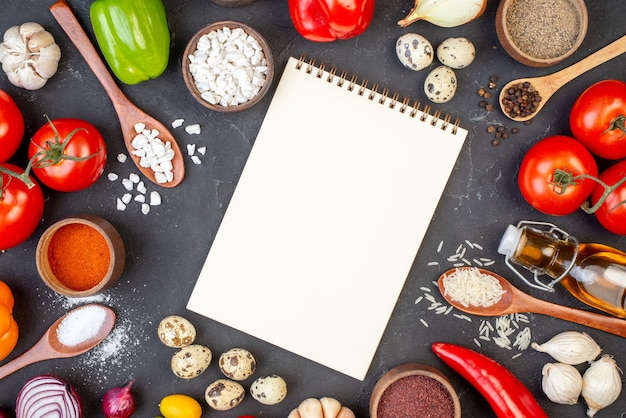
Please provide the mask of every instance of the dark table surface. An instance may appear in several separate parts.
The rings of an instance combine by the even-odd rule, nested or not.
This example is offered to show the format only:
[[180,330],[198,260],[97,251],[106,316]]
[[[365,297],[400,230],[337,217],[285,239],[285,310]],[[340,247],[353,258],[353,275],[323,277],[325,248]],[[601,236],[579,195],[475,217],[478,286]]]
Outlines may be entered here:
[[[524,66],[511,59],[500,46],[495,29],[496,0],[490,0],[482,18],[458,28],[441,28],[422,21],[403,29],[396,24],[411,8],[412,0],[378,1],[370,28],[358,38],[331,43],[313,43],[300,37],[291,23],[286,0],[260,0],[241,8],[226,8],[204,1],[165,1],[172,37],[170,65],[161,77],[135,85],[119,85],[132,101],[167,125],[177,118],[202,125],[201,135],[188,135],[180,128],[172,130],[184,151],[186,144],[208,147],[199,166],[186,157],[186,178],[176,189],[164,189],[147,182],[148,190],[159,190],[164,203],[143,216],[138,205],[131,205],[124,211],[116,210],[116,199],[126,192],[119,181],[108,181],[106,174],[114,172],[122,178],[137,170],[132,163],[119,164],[115,156],[125,151],[115,110],[91,70],[50,14],[51,1],[6,1],[0,14],[0,31],[27,21],[39,22],[53,34],[63,53],[58,72],[43,89],[31,92],[14,87],[0,73],[0,87],[13,97],[25,115],[27,138],[46,122],[43,116],[84,118],[97,126],[107,139],[108,159],[105,175],[93,186],[77,193],[58,193],[45,189],[45,211],[41,225],[28,241],[0,254],[0,278],[13,288],[16,300],[15,315],[22,331],[17,347],[5,362],[31,347],[55,319],[73,307],[92,300],[112,306],[120,317],[114,335],[92,352],[73,359],[54,360],[34,364],[0,381],[0,406],[14,407],[17,393],[28,377],[50,372],[68,379],[79,391],[85,404],[85,417],[101,416],[100,401],[106,390],[135,378],[134,390],[138,405],[136,416],[154,417],[162,396],[182,392],[203,401],[205,387],[221,374],[214,363],[203,375],[189,382],[176,378],[169,368],[172,350],[160,343],[155,327],[166,315],[179,314],[193,321],[198,331],[197,341],[211,348],[215,357],[232,347],[245,347],[256,355],[259,365],[256,376],[274,372],[284,377],[290,389],[287,398],[277,406],[263,406],[248,396],[240,406],[228,412],[205,411],[204,416],[255,416],[284,417],[305,398],[331,396],[353,409],[358,417],[368,417],[368,403],[374,383],[389,369],[404,362],[420,362],[437,367],[448,376],[459,393],[464,417],[495,416],[480,394],[432,354],[430,344],[442,340],[474,348],[504,364],[527,385],[550,416],[584,417],[586,408],[582,400],[575,406],[560,406],[549,401],[541,391],[541,367],[552,359],[533,350],[508,350],[477,338],[484,320],[495,326],[495,318],[470,317],[471,321],[449,314],[437,314],[422,296],[429,291],[441,302],[432,281],[453,264],[445,259],[463,245],[472,259],[494,259],[492,268],[534,296],[590,311],[559,287],[555,294],[529,289],[510,273],[495,249],[506,226],[522,219],[553,221],[583,242],[595,241],[626,249],[626,240],[604,230],[591,216],[580,213],[558,218],[539,214],[524,201],[516,187],[516,171],[526,150],[539,139],[550,134],[569,134],[568,111],[576,97],[590,84],[606,78],[625,79],[625,57],[619,57],[575,79],[555,95],[530,125],[512,123],[498,109],[490,113],[479,107],[478,88],[487,86],[491,75],[498,75],[498,87],[514,78],[547,74],[569,65],[623,35],[622,0],[588,1],[589,27],[584,43],[574,55],[554,67],[541,69]],[[427,71],[413,72],[401,66],[393,48],[399,35],[409,32],[421,33],[435,46],[448,37],[465,36],[475,44],[478,57],[469,68],[457,71],[460,86],[454,99],[436,107],[461,119],[469,135],[364,382],[353,379],[184,309],[229,201],[288,57],[304,55],[330,64],[404,95],[426,102],[422,87]],[[217,20],[237,20],[250,24],[266,38],[274,55],[278,74],[268,95],[256,107],[241,113],[213,113],[200,106],[187,92],[181,74],[182,53],[189,38],[204,25]],[[49,290],[40,280],[35,266],[35,247],[44,228],[65,217],[85,212],[102,216],[118,227],[128,250],[126,270],[116,286],[104,294],[84,300],[67,299]],[[543,342],[559,332],[573,329],[588,332],[624,369],[626,361],[621,337],[540,315],[528,315],[528,321],[533,341]],[[486,129],[491,124],[520,130],[496,147]],[[88,1],[69,0],[70,5],[91,38]],[[624,396],[596,416],[619,417],[626,411]],[[23,145],[14,161],[23,164],[26,150]]]

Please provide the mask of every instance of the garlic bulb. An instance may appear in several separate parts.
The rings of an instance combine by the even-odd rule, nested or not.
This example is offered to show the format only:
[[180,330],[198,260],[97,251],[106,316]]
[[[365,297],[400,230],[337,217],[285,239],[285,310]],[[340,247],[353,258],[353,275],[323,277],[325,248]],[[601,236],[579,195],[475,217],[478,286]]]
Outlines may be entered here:
[[580,373],[574,366],[563,363],[547,363],[542,370],[542,390],[551,401],[559,404],[572,405],[576,404],[581,393],[583,380]]
[[621,377],[620,375],[621,371],[612,356],[608,355],[604,355],[598,360],[592,363],[583,375],[582,391],[582,395],[588,405],[587,416],[592,417],[601,409],[606,407],[612,403],[619,397],[622,387]]
[[0,45],[0,60],[3,69],[12,85],[30,90],[36,90],[44,86],[48,79],[57,73],[61,52],[52,35],[39,24],[34,22],[27,22],[19,26],[10,27],[4,34],[3,41]]
[[568,331],[558,334],[543,344],[532,343],[531,347],[538,351],[547,353],[559,362],[571,365],[577,365],[586,362],[590,362],[597,358],[601,351],[599,346],[588,334],[574,331]]
[[415,0],[415,4],[413,8],[406,17],[398,22],[400,26],[405,27],[414,22],[420,20],[424,20],[441,27],[454,27],[462,25],[476,19],[484,13],[487,4],[487,0]]

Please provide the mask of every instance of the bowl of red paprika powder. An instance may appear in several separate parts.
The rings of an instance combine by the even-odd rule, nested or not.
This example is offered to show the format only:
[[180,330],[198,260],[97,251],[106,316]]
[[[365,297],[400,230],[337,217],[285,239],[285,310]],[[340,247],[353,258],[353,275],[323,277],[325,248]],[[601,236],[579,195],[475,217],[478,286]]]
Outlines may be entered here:
[[369,406],[369,412],[370,418],[415,418],[427,416],[442,418],[461,418],[461,408],[458,396],[448,379],[438,370],[427,365],[416,363],[407,363],[392,368],[381,377],[373,388]]
[[45,284],[57,293],[70,297],[85,297],[99,293],[109,288],[115,284],[121,275],[125,264],[125,246],[119,233],[111,223],[97,215],[85,214],[63,219],[53,224],[43,233],[38,243],[36,253],[36,263],[38,271]]

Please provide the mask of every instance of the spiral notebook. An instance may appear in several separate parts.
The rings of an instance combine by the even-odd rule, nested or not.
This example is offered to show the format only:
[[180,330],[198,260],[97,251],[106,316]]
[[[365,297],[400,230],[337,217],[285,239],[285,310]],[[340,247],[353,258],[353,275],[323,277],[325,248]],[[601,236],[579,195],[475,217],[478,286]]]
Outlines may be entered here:
[[441,113],[389,94],[387,90],[309,60],[289,58],[242,173],[189,300],[188,309],[359,380],[364,380],[403,286],[464,142],[467,132]]

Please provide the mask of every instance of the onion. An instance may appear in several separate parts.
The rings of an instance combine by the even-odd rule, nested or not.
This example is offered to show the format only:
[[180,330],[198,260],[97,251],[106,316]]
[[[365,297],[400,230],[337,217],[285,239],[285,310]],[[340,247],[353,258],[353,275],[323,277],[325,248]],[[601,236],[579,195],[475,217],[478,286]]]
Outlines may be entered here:
[[405,27],[418,20],[424,20],[441,27],[454,27],[462,25],[471,21],[481,16],[484,12],[487,4],[487,0],[415,0],[415,4],[413,8],[406,17],[398,22],[400,26]]
[[131,380],[126,386],[111,389],[104,395],[102,403],[102,409],[106,418],[128,418],[135,412],[135,406],[134,399],[130,390],[134,380]]
[[16,402],[16,418],[45,418],[49,417],[62,418],[82,418],[82,406],[80,398],[77,392],[70,384],[60,377],[53,375],[39,375],[28,380],[18,394]]

